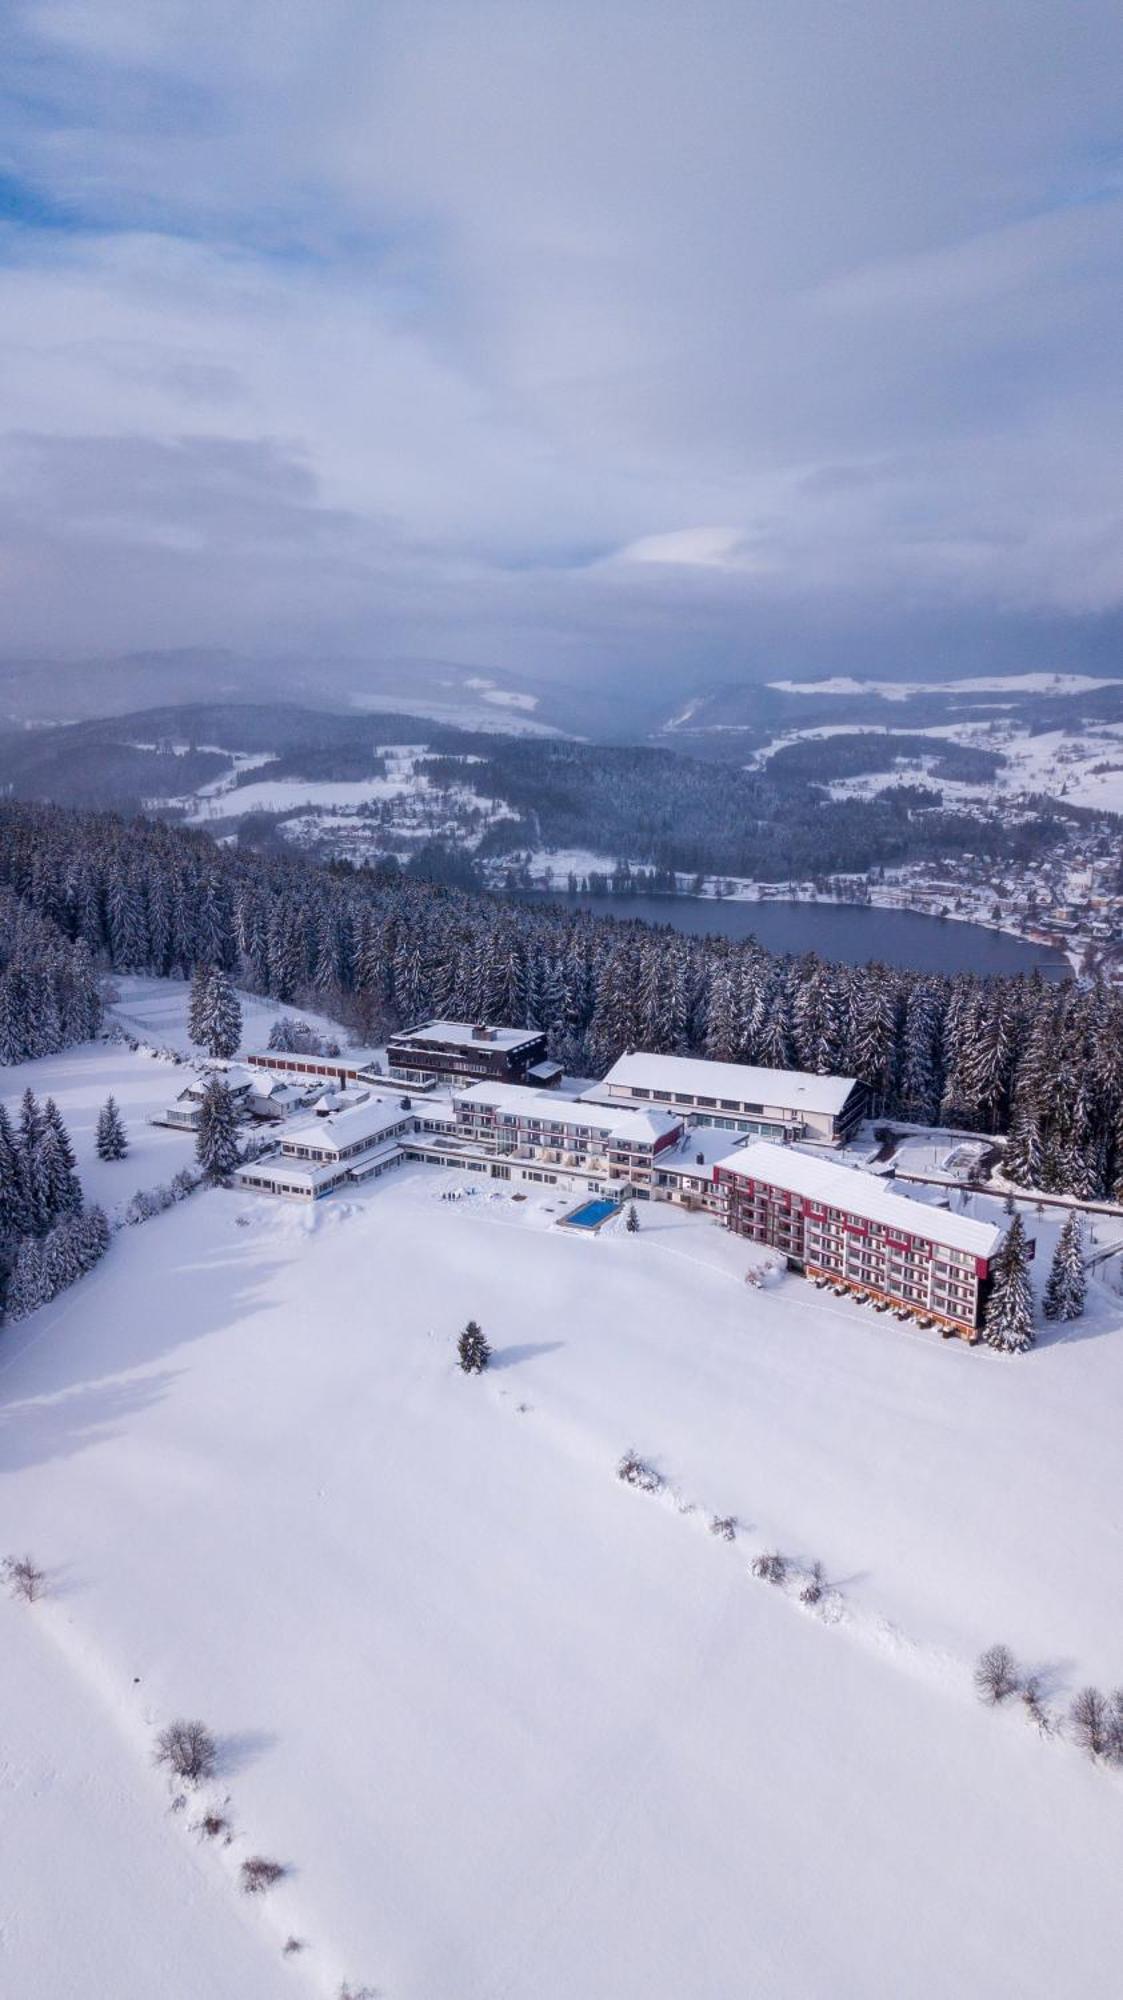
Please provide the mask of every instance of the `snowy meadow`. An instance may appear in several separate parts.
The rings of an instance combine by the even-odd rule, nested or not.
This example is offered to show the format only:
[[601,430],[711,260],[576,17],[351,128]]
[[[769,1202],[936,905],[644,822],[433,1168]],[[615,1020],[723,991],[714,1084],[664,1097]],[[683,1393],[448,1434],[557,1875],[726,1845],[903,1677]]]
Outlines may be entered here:
[[[1115,1888],[1123,1855],[1123,1776],[976,1697],[972,1668],[983,1646],[1005,1641],[1062,1713],[1080,1686],[1123,1681],[1117,1590],[1123,1310],[1108,1281],[1092,1283],[1087,1317],[1015,1360],[900,1326],[793,1278],[746,1286],[757,1252],[705,1219],[655,1207],[590,1239],[559,1228],[554,1192],[489,1195],[458,1174],[418,1166],[309,1212],[215,1189],[116,1237],[105,1260],[62,1298],[4,1332],[0,1356],[0,1481],[5,1548],[32,1552],[47,1581],[40,1601],[0,1600],[6,1716],[0,1986],[57,2000],[211,2000],[370,1991],[404,2000],[707,1995],[1114,1995],[1123,1931]],[[180,1070],[118,1045],[88,1044],[12,1072],[11,1085],[57,1093],[86,1174],[94,1109],[111,1087],[138,1142],[126,1161],[100,1166],[99,1200],[189,1159],[189,1142],[142,1125]],[[157,1733],[179,1716],[202,1718],[217,1743],[214,1775],[185,1787],[152,1762]],[[460,1373],[455,1339],[469,1316],[482,1324],[494,1358],[482,1377]],[[262,1895],[244,1894],[242,1864],[259,1856],[285,1871]],[[657,1475],[649,1492],[616,1477],[629,1449]],[[1034,1216],[1041,1284],[1056,1224]],[[773,1552],[791,1565],[778,1586],[752,1573]],[[826,1588],[811,1606],[800,1591],[818,1561]],[[150,981],[120,1007],[165,1005]]]

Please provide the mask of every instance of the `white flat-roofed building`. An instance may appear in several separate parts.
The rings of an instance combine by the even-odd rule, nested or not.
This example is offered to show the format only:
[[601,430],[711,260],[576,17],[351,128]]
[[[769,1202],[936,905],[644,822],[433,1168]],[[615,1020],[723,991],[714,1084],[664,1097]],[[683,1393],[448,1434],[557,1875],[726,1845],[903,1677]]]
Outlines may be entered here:
[[650,1187],[654,1162],[683,1137],[683,1117],[661,1109],[621,1105],[592,1105],[583,1100],[564,1100],[551,1091],[534,1091],[520,1086],[484,1083],[454,1093],[458,1136],[486,1151],[604,1175],[608,1181],[627,1181],[641,1190]]
[[317,1199],[345,1182],[369,1179],[404,1159],[400,1142],[413,1132],[416,1121],[412,1110],[403,1110],[399,1102],[373,1099],[350,1108],[288,1128],[277,1150],[245,1164],[233,1177],[239,1186],[304,1199]]
[[841,1144],[865,1114],[869,1095],[857,1079],[634,1051],[619,1058],[603,1081],[583,1094],[584,1102],[614,1104],[622,1101],[668,1107],[688,1114],[693,1122],[767,1138],[806,1139],[825,1144]]
[[771,1246],[807,1275],[936,1322],[970,1339],[980,1325],[994,1260],[1004,1232],[996,1225],[910,1198],[894,1190],[882,1177],[775,1143],[753,1142],[718,1162],[713,1169],[730,1229]]

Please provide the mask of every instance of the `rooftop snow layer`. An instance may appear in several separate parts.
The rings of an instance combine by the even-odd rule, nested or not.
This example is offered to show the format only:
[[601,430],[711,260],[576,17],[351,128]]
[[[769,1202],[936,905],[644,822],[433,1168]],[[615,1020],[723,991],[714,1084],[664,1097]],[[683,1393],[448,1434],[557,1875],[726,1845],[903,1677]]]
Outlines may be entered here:
[[838,1163],[813,1157],[794,1148],[758,1140],[734,1152],[718,1164],[746,1178],[759,1179],[816,1201],[982,1258],[993,1257],[1004,1234],[1000,1228],[890,1191],[883,1178]]
[[281,1145],[287,1156],[292,1148],[303,1146],[319,1151],[335,1153],[349,1146],[366,1141],[372,1143],[381,1135],[411,1121],[411,1114],[402,1110],[399,1102],[373,1099],[347,1109],[286,1127]]
[[632,1104],[599,1105],[562,1099],[552,1090],[541,1091],[518,1085],[482,1082],[455,1093],[456,1100],[490,1107],[573,1129],[587,1130],[622,1139],[631,1138],[654,1142],[681,1124],[681,1116],[657,1107],[647,1109]]
[[513,1050],[539,1038],[539,1031],[488,1025],[482,1035],[474,1024],[437,1019],[416,1026],[390,1037],[392,1046],[401,1046],[415,1043]]
[[855,1085],[855,1079],[640,1052],[621,1056],[601,1082],[585,1095],[595,1102],[604,1091],[661,1090],[689,1096],[791,1110],[835,1114],[841,1113]]

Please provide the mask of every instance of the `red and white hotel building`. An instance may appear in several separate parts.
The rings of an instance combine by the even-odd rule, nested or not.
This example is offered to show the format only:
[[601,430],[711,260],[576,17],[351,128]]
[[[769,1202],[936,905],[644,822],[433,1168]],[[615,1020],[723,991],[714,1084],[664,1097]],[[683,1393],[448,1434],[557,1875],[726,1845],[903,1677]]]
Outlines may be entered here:
[[999,1227],[894,1193],[881,1177],[768,1142],[756,1142],[732,1154],[713,1168],[730,1229],[773,1247],[808,1277],[823,1279],[930,1320],[966,1338],[973,1338],[981,1323],[992,1267],[1003,1233]]

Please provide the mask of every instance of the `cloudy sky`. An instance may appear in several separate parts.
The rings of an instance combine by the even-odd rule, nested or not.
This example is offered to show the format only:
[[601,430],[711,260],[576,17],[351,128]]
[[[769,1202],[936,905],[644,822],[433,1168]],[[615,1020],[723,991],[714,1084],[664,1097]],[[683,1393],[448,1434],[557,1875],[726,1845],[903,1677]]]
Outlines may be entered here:
[[1122,595],[1123,11],[1116,0],[848,0],[31,0],[8,0],[0,135],[0,553],[7,653],[91,652],[169,646],[446,657],[537,673],[654,670],[689,678],[879,661],[929,668],[1046,654],[1063,665],[1115,645]]

